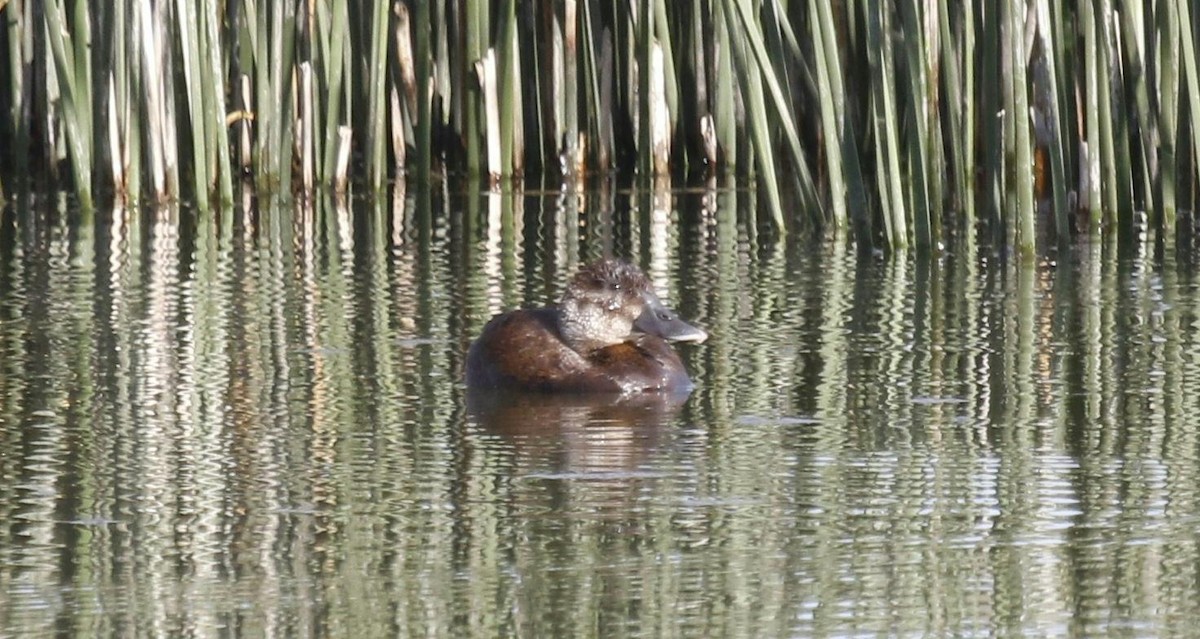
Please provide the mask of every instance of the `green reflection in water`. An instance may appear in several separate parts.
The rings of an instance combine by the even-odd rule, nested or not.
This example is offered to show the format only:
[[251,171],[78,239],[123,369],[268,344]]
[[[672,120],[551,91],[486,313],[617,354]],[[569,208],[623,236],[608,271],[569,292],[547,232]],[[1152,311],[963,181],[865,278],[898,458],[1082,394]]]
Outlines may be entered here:
[[[124,635],[725,636],[1056,634],[1184,635],[1197,614],[1200,354],[1200,295],[1190,253],[1119,254],[1116,246],[1083,242],[1068,256],[1023,263],[961,236],[938,258],[859,258],[840,241],[771,245],[750,226],[753,193],[718,188],[632,194],[603,184],[595,190],[565,193],[404,193],[370,204],[243,208],[199,221],[178,211],[114,211],[83,223],[60,203],[5,211],[0,229],[0,522],[0,634]],[[699,387],[688,399],[468,398],[460,380],[465,347],[491,315],[504,309],[553,302],[577,264],[610,252],[642,264],[666,300],[713,335],[704,345],[679,347]]]

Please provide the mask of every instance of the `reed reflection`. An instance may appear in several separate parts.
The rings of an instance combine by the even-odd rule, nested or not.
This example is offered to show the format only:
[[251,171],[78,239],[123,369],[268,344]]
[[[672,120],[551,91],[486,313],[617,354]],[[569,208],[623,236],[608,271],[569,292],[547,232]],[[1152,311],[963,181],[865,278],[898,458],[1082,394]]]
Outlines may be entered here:
[[469,390],[466,401],[469,424],[501,437],[516,455],[518,474],[535,474],[543,478],[623,480],[640,474],[643,465],[662,440],[663,431],[677,420],[688,395],[684,393],[644,393],[615,396],[610,394],[572,395],[554,395],[542,393],[504,393],[486,390]]
[[[1194,266],[1140,256],[1118,263],[1114,245],[1090,244],[1057,264],[998,259],[968,241],[933,259],[911,254],[864,260],[840,242],[766,244],[753,223],[754,193],[713,186],[703,191],[635,193],[612,187],[564,193],[396,193],[391,201],[315,202],[197,219],[168,210],[117,212],[82,221],[61,210],[7,213],[0,230],[0,521],[0,635],[61,634],[464,636],[743,636],[1036,634],[1045,627],[1080,636],[1169,634],[1172,623],[1198,616],[1196,516],[1200,511],[1198,288]],[[697,389],[690,395],[580,396],[466,394],[462,383],[467,347],[496,311],[554,303],[579,265],[602,255],[618,255],[645,268],[662,299],[713,334],[703,345],[678,348]]]

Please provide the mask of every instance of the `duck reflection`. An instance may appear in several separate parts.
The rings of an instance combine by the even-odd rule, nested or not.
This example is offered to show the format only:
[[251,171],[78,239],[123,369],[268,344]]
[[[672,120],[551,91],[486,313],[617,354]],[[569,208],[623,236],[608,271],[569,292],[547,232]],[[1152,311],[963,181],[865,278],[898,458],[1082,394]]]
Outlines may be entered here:
[[556,395],[541,393],[515,393],[473,389],[467,393],[467,411],[472,423],[487,432],[501,437],[516,456],[517,471],[526,476],[562,479],[621,479],[650,475],[644,468],[648,459],[661,445],[664,434],[676,420],[688,395],[684,393],[642,393],[616,396],[608,395]]

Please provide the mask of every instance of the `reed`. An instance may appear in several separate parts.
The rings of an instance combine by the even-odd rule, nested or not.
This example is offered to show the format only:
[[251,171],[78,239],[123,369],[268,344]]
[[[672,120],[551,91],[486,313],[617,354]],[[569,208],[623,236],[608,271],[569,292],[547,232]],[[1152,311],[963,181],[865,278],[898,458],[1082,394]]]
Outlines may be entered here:
[[238,172],[262,194],[305,194],[359,184],[376,193],[392,178],[424,183],[448,175],[553,181],[615,170],[681,176],[713,172],[748,181],[758,189],[766,228],[850,228],[858,244],[933,250],[944,243],[945,229],[990,219],[1000,236],[1031,250],[1038,224],[1049,226],[1063,243],[1075,232],[1076,207],[1090,211],[1082,227],[1120,237],[1139,237],[1134,210],[1147,210],[1151,224],[1170,232],[1178,211],[1194,210],[1200,138],[1194,16],[1187,0],[1065,3],[1025,0],[1007,4],[913,0],[865,3],[716,0],[680,4],[659,0],[611,3],[600,0],[522,3],[511,0],[366,0],[113,2],[0,0],[0,111],[0,179],[7,189],[68,187],[87,208],[98,194],[118,200],[194,198],[200,212],[232,201]]
[[913,217],[915,240],[918,247],[926,250],[933,246],[935,239],[932,235],[930,211],[935,205],[930,196],[931,168],[929,164],[929,134],[930,122],[936,103],[931,104],[928,99],[930,90],[927,71],[924,60],[925,40],[923,29],[924,19],[923,7],[915,0],[898,0],[905,37],[902,47],[905,66],[903,74],[908,86],[905,116],[909,131],[907,138],[908,179],[914,184],[909,201],[909,209]]
[[1168,1],[1160,4],[1156,11],[1155,28],[1151,58],[1156,60],[1159,73],[1157,90],[1153,93],[1157,98],[1157,120],[1159,127],[1157,134],[1159,153],[1156,163],[1150,163],[1160,171],[1160,180],[1156,183],[1161,226],[1169,233],[1173,230],[1176,218],[1176,149],[1178,130],[1179,90],[1180,85],[1179,70],[1179,39],[1178,16],[1174,2]]
[[372,189],[378,190],[384,186],[387,166],[386,151],[386,143],[388,139],[385,104],[385,100],[388,89],[387,77],[388,61],[388,4],[384,2],[377,2],[362,8],[366,11],[370,9],[370,44],[367,52],[367,93],[366,150],[368,183]]
[[950,179],[950,188],[947,194],[951,199],[951,208],[957,208],[969,220],[973,215],[973,202],[971,174],[973,162],[968,160],[971,156],[973,138],[967,125],[971,120],[968,109],[971,101],[965,98],[970,92],[966,85],[974,81],[970,72],[973,41],[966,41],[967,36],[972,30],[973,17],[970,5],[965,2],[960,8],[962,14],[957,21],[957,28],[952,30],[950,22],[950,12],[947,0],[939,0],[937,9],[939,46],[938,52],[946,101],[946,107],[939,123],[945,126],[945,144],[948,148]]
[[1181,118],[1179,133],[1190,131],[1192,143],[1190,161],[1184,162],[1191,167],[1191,174],[1181,179],[1182,182],[1193,181],[1200,177],[1197,172],[1200,168],[1200,128],[1197,121],[1200,117],[1200,72],[1197,68],[1197,59],[1194,34],[1195,27],[1187,0],[1179,0],[1176,5],[1178,32],[1184,77],[1186,81],[1184,94],[1188,109],[1180,109]]
[[868,11],[865,16],[868,41],[881,44],[871,49],[869,63],[871,70],[871,96],[877,189],[886,243],[895,250],[909,245],[906,196],[898,142],[899,132],[892,40],[889,11]]
[[[1054,210],[1055,233],[1061,245],[1070,238],[1070,217],[1068,213],[1066,155],[1062,130],[1070,127],[1059,106],[1068,100],[1057,79],[1062,67],[1063,48],[1053,44],[1060,39],[1054,34],[1061,34],[1061,6],[1055,2],[1053,15],[1049,0],[1036,0],[1037,21],[1038,27],[1033,45],[1040,54],[1036,61],[1034,86],[1035,112],[1041,116],[1034,118],[1034,134],[1037,141],[1045,140],[1050,173],[1050,201]],[[1037,78],[1043,79],[1039,91]]]
[[1027,254],[1032,254],[1035,247],[1033,181],[1032,134],[1030,128],[1030,118],[1024,115],[1029,113],[1024,16],[1025,1],[1006,3],[1007,34],[1010,39],[1009,59],[1013,61],[1007,78],[1012,84],[1007,110],[1012,116],[1007,121],[1012,125],[1013,145],[1012,172],[1014,177],[1015,209],[1018,247]]

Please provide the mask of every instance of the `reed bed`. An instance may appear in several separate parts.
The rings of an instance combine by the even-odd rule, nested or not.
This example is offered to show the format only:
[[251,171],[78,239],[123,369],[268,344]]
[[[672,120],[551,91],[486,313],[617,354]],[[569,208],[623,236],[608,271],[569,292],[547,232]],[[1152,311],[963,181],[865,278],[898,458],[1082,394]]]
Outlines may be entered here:
[[743,176],[762,191],[762,222],[781,233],[802,227],[851,231],[861,247],[937,247],[949,230],[985,220],[999,236],[1029,254],[1042,236],[1064,244],[1076,231],[1134,237],[1144,225],[1170,237],[1178,211],[1195,209],[1200,151],[1200,86],[1196,57],[1197,13],[1187,0],[995,3],[904,0],[876,3],[701,0],[696,2],[580,0],[269,1],[0,0],[0,111],[0,192],[67,182],[87,208],[99,193],[119,201],[193,199],[201,213],[232,201],[235,182],[250,179],[261,193],[346,192],[353,185],[377,193],[394,178],[423,183],[450,175],[480,176],[499,189],[534,181],[556,184],[611,171],[634,172],[645,186],[658,176],[686,177],[714,172]]

